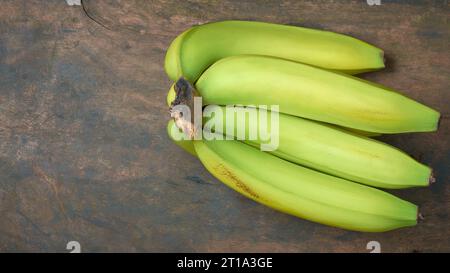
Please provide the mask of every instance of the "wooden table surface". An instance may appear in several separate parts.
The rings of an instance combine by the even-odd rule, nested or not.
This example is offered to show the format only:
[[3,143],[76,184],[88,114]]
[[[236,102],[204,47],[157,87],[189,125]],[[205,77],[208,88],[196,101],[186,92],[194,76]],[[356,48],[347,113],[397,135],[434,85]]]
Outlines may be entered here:
[[[448,1],[395,1],[381,0],[381,6],[370,6],[364,1],[117,1],[83,1],[84,7],[67,5],[63,0],[43,1],[33,0],[11,1],[3,0],[0,6],[0,251],[66,252],[67,241],[79,241],[83,252],[139,252],[267,251],[277,252],[366,252],[367,241],[379,241],[383,252],[450,252],[449,118],[450,32],[450,9]],[[383,48],[387,56],[387,69],[362,76],[400,90],[405,94],[440,111],[444,115],[438,133],[383,136],[381,139],[400,148],[434,168],[438,182],[429,188],[394,191],[398,196],[419,204],[426,219],[415,227],[377,234],[352,232],[317,224],[280,213],[242,197],[211,176],[197,160],[173,144],[166,135],[166,123],[169,118],[165,98],[170,82],[163,69],[165,51],[173,38],[191,25],[227,19],[255,20],[319,28],[352,35]]]

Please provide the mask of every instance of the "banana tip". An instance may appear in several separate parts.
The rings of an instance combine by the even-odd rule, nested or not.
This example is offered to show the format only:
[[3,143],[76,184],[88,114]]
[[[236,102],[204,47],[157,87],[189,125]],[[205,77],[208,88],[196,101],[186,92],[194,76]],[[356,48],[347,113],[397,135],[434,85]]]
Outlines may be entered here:
[[439,115],[437,119],[436,131],[439,130],[441,123],[442,117],[439,113]]
[[[194,97],[198,94],[193,85],[187,80],[183,77],[180,77],[174,85],[175,99],[171,102],[169,110],[171,117],[175,120],[175,125],[183,131],[191,140],[195,138],[201,131],[197,126],[194,121],[195,110],[194,103]],[[175,107],[180,106],[181,105],[186,106],[191,114],[185,116],[182,110]]]
[[380,55],[382,62],[384,68],[386,65],[386,59],[385,54],[383,50],[381,50]]
[[429,185],[434,184],[432,183],[436,183],[436,178],[435,178],[433,170],[432,169],[429,179]]
[[422,221],[426,219],[425,218],[422,213],[418,212],[417,215],[417,219],[418,221]]

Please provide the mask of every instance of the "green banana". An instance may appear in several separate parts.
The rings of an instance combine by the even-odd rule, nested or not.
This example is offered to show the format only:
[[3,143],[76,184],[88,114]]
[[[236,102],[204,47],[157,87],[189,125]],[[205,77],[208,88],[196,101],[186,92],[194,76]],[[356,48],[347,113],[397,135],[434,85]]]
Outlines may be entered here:
[[[169,136],[169,137],[173,142],[184,150],[192,155],[196,156],[195,150],[193,144],[191,140],[178,140],[178,139],[174,137],[174,135],[176,131],[172,131],[172,127],[177,128],[173,120],[171,119],[168,124],[167,127],[167,132]],[[349,128],[342,128],[336,125],[336,129],[342,129],[345,131],[349,131],[350,133],[354,133],[361,136],[371,137],[375,136],[379,136],[381,134],[375,133],[362,131]],[[173,89],[173,84],[167,96],[167,103],[169,107],[171,103],[173,101],[175,97],[175,93]],[[178,129],[178,132],[181,133],[181,129]],[[334,125],[330,125],[328,126],[332,126]]]
[[[395,133],[436,131],[440,114],[436,111],[404,96],[393,90],[346,74],[334,72],[299,63],[272,57],[249,55],[242,55],[221,59],[206,70],[194,85],[203,98],[203,104],[231,105],[235,104],[250,105],[279,105],[279,111],[284,113],[365,131],[381,133]],[[179,81],[185,81],[182,77]]]
[[298,27],[260,22],[240,21],[222,21],[193,27],[187,30],[177,37],[170,45],[165,58],[165,70],[169,77],[174,81],[182,76],[194,83],[205,69],[215,62],[225,57],[244,54],[252,54],[272,56],[309,64],[324,68],[351,73],[357,73],[384,68],[384,59],[382,50],[352,37],[331,32]]
[[416,225],[418,213],[417,206],[380,190],[351,182],[302,167],[281,159],[268,153],[264,153],[250,146],[238,141],[217,140],[205,141],[196,140],[194,144],[197,155],[208,171],[225,184],[244,195],[258,202],[283,212],[291,214],[311,221],[355,231],[378,232],[386,231],[398,228]]
[[[361,130],[350,128],[330,124],[327,125],[337,128],[335,129],[342,129],[351,133],[354,133],[361,136],[372,137],[380,136],[381,134],[379,133],[369,132]],[[176,95],[174,88],[174,84],[172,84],[166,97],[166,102],[168,107],[169,106],[170,107],[172,103],[175,99]],[[188,145],[187,142],[186,144],[182,144],[184,145]],[[193,145],[192,148],[193,150]]]
[[[204,120],[204,130],[228,135],[235,139],[243,140],[247,144],[260,148],[262,144],[266,144],[277,141],[276,149],[268,152],[284,159],[326,173],[364,184],[377,187],[395,189],[419,186],[428,186],[434,179],[430,168],[418,162],[400,150],[384,143],[324,124],[289,115],[279,113],[276,127],[271,126],[272,114],[269,110],[265,119],[261,119],[261,113],[254,108],[210,106],[204,110],[210,115]],[[261,120],[267,120],[267,138],[257,133],[261,131]],[[238,125],[242,125],[242,132],[238,132]],[[253,137],[249,129],[254,129]],[[222,114],[214,117],[215,112]],[[225,117],[233,117],[231,121]]]

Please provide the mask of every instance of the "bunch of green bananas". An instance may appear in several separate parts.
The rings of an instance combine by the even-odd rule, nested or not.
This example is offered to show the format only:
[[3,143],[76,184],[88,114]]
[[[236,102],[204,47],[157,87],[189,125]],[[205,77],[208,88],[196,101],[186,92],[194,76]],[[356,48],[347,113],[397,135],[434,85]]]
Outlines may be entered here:
[[[184,102],[179,96],[201,95],[204,105],[216,105],[226,111],[225,105],[279,105],[279,145],[276,150],[265,152],[258,149],[263,139],[238,140],[234,134],[237,124],[245,123],[247,133],[250,125],[245,115],[236,115],[233,123],[224,120],[223,127],[204,131],[210,134],[231,134],[232,140],[176,140],[175,134],[182,134],[179,124],[171,120],[167,128],[169,135],[177,144],[198,158],[213,175],[231,188],[256,201],[281,211],[320,223],[356,231],[378,232],[416,225],[419,214],[417,206],[373,187],[394,189],[429,185],[434,180],[431,169],[393,147],[369,137],[378,134],[433,131],[437,130],[440,113],[404,96],[394,90],[349,75],[384,68],[383,50],[351,37],[335,33],[304,28],[257,22],[237,21],[224,21],[192,27],[177,37],[168,48],[164,67],[170,79],[177,82],[170,88],[166,103],[171,107]],[[235,107],[234,111],[247,111],[243,108]]]

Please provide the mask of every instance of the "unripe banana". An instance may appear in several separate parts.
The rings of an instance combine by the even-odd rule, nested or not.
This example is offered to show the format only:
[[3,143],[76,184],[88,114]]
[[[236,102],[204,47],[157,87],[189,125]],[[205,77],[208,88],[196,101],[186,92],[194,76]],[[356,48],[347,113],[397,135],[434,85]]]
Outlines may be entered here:
[[235,104],[250,105],[279,105],[279,111],[284,113],[371,132],[388,133],[420,132],[433,131],[437,129],[440,114],[436,111],[402,95],[391,89],[346,74],[334,72],[303,64],[277,58],[261,56],[242,55],[222,59],[215,63],[204,72],[198,80],[195,85],[202,97],[204,104],[231,105]]
[[309,64],[324,68],[351,73],[356,73],[384,68],[384,59],[382,50],[352,37],[331,32],[291,26],[258,22],[242,21],[222,21],[194,27],[184,32],[173,41],[167,52],[165,60],[165,70],[169,77],[174,81],[182,76],[194,83],[205,69],[215,62],[225,57],[244,54],[252,54],[272,56]]
[[299,166],[267,153],[262,152],[239,141],[213,140],[211,141],[194,141],[195,150],[199,158],[204,165],[214,176],[233,189],[258,202],[273,208],[311,221],[355,231],[378,232],[386,231],[398,228],[416,225],[418,212],[415,205],[380,190],[351,182]]
[[[219,133],[245,142],[259,149],[263,144],[275,143],[276,149],[268,152],[284,159],[326,173],[364,184],[382,188],[398,189],[419,186],[428,186],[434,179],[430,168],[418,162],[400,150],[384,143],[369,138],[356,135],[328,125],[289,115],[279,113],[276,126],[272,124],[272,114],[269,110],[264,114],[254,108],[209,106],[205,110],[210,118],[205,118],[204,130]],[[267,137],[262,135],[262,129],[267,127],[266,133]],[[267,126],[262,127],[262,123],[267,121]],[[262,118],[263,114],[267,117]]]
[[[379,133],[369,132],[352,128],[349,128],[335,125],[329,124],[328,125],[332,127],[334,126],[338,129],[342,129],[351,133],[353,133],[362,136],[371,137],[380,136],[381,134]],[[174,85],[173,83],[166,97],[166,102],[168,107],[169,106],[170,107],[176,96],[176,94],[174,89]],[[187,142],[182,145],[188,145]],[[193,145],[192,148],[193,150]]]

